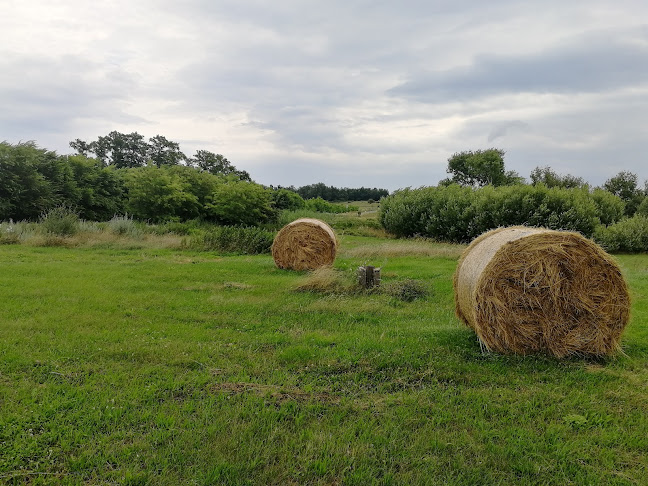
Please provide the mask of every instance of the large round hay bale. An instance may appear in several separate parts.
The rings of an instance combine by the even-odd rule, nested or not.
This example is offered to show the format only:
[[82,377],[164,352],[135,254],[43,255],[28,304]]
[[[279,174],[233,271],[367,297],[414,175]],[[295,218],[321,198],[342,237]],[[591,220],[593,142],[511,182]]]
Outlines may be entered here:
[[619,339],[629,319],[630,299],[627,286],[618,266],[609,255],[593,242],[576,233],[524,227],[509,227],[487,232],[473,241],[461,256],[454,279],[456,314],[470,327],[474,329],[483,346],[492,351],[521,354],[546,353],[558,357],[573,355],[609,355],[619,350]]
[[311,218],[303,218],[292,222],[282,228],[275,237],[272,247],[272,254],[277,267],[284,269],[303,270],[313,270],[328,265],[332,265],[335,259],[338,244],[336,236],[332,229],[325,222]]

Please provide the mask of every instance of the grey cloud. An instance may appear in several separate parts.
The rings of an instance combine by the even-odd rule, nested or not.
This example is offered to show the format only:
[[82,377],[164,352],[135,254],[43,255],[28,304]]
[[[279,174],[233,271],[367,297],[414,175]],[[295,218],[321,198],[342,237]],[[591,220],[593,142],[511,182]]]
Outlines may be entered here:
[[[3,108],[0,114],[0,127],[5,138],[14,139],[33,139],[35,134],[64,134],[81,121],[92,119],[118,123],[127,121],[132,122],[142,122],[142,118],[129,115],[118,107],[127,101],[132,91],[132,79],[118,68],[107,69],[92,62],[72,57],[63,57],[56,59],[37,57],[12,58],[6,57],[0,61],[0,85],[0,103]],[[57,145],[67,145],[67,140]],[[42,142],[43,136],[39,136],[38,142]]]
[[526,130],[530,128],[529,124],[519,120],[514,120],[498,124],[491,130],[487,138],[488,142],[492,142],[497,139],[506,136],[511,129],[519,129]]
[[440,72],[426,72],[414,76],[408,81],[388,90],[390,95],[431,103],[441,103],[451,101],[463,101],[492,95],[522,93],[583,93],[644,85],[648,82],[648,44],[599,38],[580,41],[535,54],[510,56],[486,54],[476,56],[471,65]]

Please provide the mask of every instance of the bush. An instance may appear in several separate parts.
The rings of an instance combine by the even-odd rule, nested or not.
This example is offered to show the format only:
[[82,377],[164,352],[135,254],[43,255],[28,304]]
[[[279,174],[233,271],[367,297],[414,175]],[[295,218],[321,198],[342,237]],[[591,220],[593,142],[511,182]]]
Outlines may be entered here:
[[20,242],[20,235],[18,231],[16,231],[16,226],[12,220],[7,223],[0,223],[0,244],[16,244]]
[[635,214],[648,217],[648,197],[645,197],[639,205]]
[[191,219],[199,216],[202,209],[199,199],[192,191],[192,186],[175,172],[168,168],[142,167],[128,170],[125,179],[128,192],[128,199],[127,206],[129,213],[138,219],[156,222],[183,219]]
[[117,235],[136,237],[141,234],[141,230],[133,219],[128,217],[128,215],[120,216],[115,215],[107,224],[107,227],[110,232]]
[[285,189],[274,190],[272,194],[272,198],[275,208],[279,210],[288,210],[293,211],[303,209],[306,203],[302,197],[298,194],[296,192]]
[[208,217],[216,223],[224,225],[258,225],[274,221],[277,217],[277,213],[272,207],[272,200],[270,191],[255,183],[236,181],[220,185],[208,199],[206,206]]
[[247,254],[256,254],[269,253],[274,239],[274,233],[257,227],[233,226],[218,226],[207,232],[202,235],[197,235],[192,238],[190,246],[195,249],[207,251],[215,251],[228,253]]
[[80,220],[77,212],[66,206],[59,206],[51,209],[41,215],[40,222],[47,232],[47,233],[58,236],[71,236],[78,233]]
[[628,218],[607,227],[602,226],[598,228],[594,236],[595,240],[608,251],[613,252],[626,252],[631,253],[644,252],[648,252],[648,217],[641,215],[636,215],[631,218]]
[[382,200],[379,218],[381,223],[386,230],[399,237],[421,236],[449,242],[467,242],[486,231],[502,226],[525,225],[576,231],[590,237],[600,221],[597,215],[597,206],[587,189],[572,189],[548,188],[541,184],[536,186],[520,185],[498,187],[488,186],[477,190],[452,184],[447,186],[400,190]]
[[[606,226],[620,221],[624,217],[625,211],[625,202],[620,197],[600,188],[595,188],[591,194],[592,198],[597,208],[597,214],[602,224]],[[648,214],[648,205],[646,208]]]

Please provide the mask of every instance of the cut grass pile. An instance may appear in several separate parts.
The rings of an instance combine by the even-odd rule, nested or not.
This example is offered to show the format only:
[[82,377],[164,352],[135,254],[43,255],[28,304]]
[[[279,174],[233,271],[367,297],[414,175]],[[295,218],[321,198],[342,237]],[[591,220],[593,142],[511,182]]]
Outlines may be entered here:
[[[644,484],[648,473],[648,311],[646,304],[648,258],[644,255],[618,257],[633,294],[632,318],[622,341],[626,354],[608,361],[568,360],[483,354],[473,333],[455,319],[452,286],[456,257],[380,253],[383,284],[407,279],[428,282],[434,292],[411,302],[397,301],[388,294],[294,292],[304,273],[276,269],[270,255],[232,256],[165,249],[40,248],[5,244],[0,252],[0,484],[450,484]],[[343,236],[335,268],[346,275],[367,261],[353,249],[391,244],[388,240]]]

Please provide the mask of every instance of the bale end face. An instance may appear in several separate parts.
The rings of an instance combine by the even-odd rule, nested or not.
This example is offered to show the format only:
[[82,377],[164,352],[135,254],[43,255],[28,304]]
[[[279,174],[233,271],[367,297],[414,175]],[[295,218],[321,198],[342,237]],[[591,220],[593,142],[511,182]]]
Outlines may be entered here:
[[456,313],[469,327],[473,328],[484,346],[491,351],[520,354],[544,353],[559,357],[571,355],[591,355],[600,356],[612,354],[620,349],[619,340],[629,318],[630,300],[627,286],[619,268],[612,258],[597,245],[579,234],[535,228],[514,227],[502,228],[486,233],[471,243],[460,259],[454,280]]
[[278,233],[273,241],[272,250],[273,259],[278,268],[297,270],[312,270],[333,264],[336,256],[338,243],[334,232],[327,224],[320,220],[309,218],[301,218],[283,227]]

